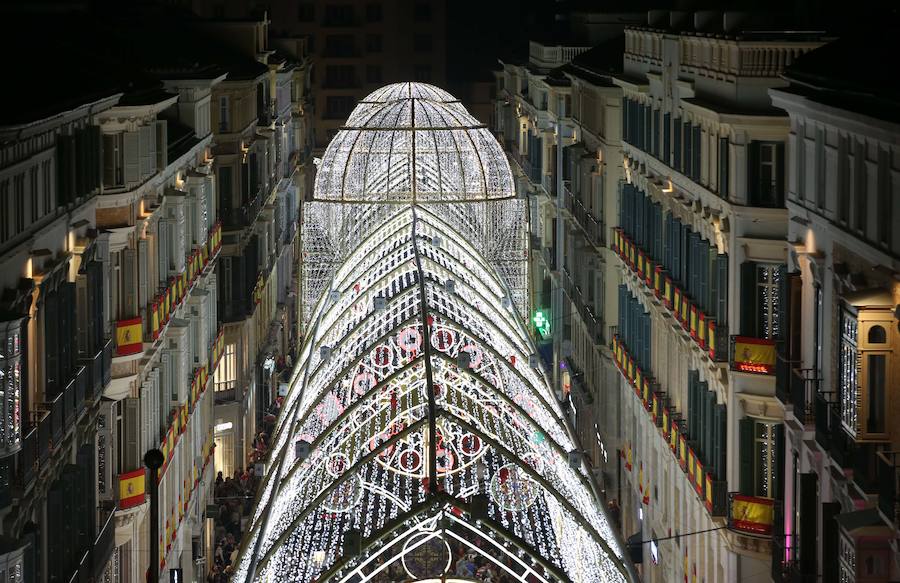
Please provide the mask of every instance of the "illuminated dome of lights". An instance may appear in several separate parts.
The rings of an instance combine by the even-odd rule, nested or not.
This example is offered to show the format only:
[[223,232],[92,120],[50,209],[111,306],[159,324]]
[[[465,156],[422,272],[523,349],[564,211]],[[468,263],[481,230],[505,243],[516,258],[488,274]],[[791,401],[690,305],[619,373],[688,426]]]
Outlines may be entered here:
[[[267,471],[232,581],[363,583],[399,571],[412,580],[436,580],[452,576],[458,557],[470,554],[484,558],[514,581],[534,583],[629,581],[636,580],[600,506],[584,464],[570,465],[568,452],[578,448],[548,382],[536,365],[535,348],[526,330],[497,247],[493,259],[486,256],[482,229],[497,226],[485,217],[502,213],[518,214],[506,223],[517,234],[527,225],[521,199],[467,203],[353,204],[309,201],[304,220],[304,244],[313,239],[324,251],[302,259],[316,268],[304,271],[304,282],[325,281],[307,317],[307,332],[275,430]],[[412,99],[452,100],[447,93],[427,85],[401,84],[376,91],[367,99],[389,105]],[[320,266],[328,256],[335,264]]]
[[327,148],[317,173],[314,196],[318,200],[400,203],[427,201],[453,202],[501,199],[515,197],[515,188],[508,162],[499,145],[486,127],[471,116],[457,99],[437,87],[420,83],[398,83],[376,90],[360,102]]

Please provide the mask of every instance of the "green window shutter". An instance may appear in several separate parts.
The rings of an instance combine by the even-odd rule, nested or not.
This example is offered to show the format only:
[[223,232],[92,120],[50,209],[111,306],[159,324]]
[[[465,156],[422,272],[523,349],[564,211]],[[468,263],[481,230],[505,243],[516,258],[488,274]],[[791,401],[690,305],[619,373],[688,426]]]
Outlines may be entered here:
[[706,390],[705,395],[705,417],[704,428],[705,440],[703,454],[704,461],[708,471],[715,474],[715,468],[716,458],[714,453],[715,445],[715,419],[716,395],[714,391]]
[[728,295],[728,254],[719,254],[716,259],[716,276],[717,296],[715,299],[716,304],[714,310],[716,321],[721,328],[726,324],[728,319],[727,315],[728,311],[727,301]]
[[741,304],[740,308],[741,312],[740,330],[742,335],[754,337],[758,337],[758,319],[757,282],[758,272],[756,262],[751,261],[747,261],[741,264],[741,273],[740,290]]
[[740,466],[739,489],[742,494],[749,495],[755,495],[755,455],[756,451],[754,439],[755,422],[752,418],[746,417],[739,421],[739,448]]
[[784,424],[781,423],[774,426],[774,436],[775,458],[772,479],[772,487],[773,497],[780,500],[784,499],[784,482],[783,478],[785,459],[785,433]]
[[776,158],[776,164],[775,173],[776,171],[775,206],[779,207],[784,206],[785,184],[785,176],[786,172],[785,159],[785,144],[781,142],[776,144],[776,150],[775,154]]
[[675,117],[673,124],[674,135],[673,144],[674,148],[673,157],[673,166],[677,171],[682,172],[682,123],[680,117]]
[[760,191],[760,147],[759,142],[751,141],[747,146],[747,200],[749,205],[759,204],[761,192]]
[[718,192],[722,198],[727,198],[728,194],[729,168],[729,143],[727,137],[719,137],[719,165],[718,188]]
[[715,429],[716,435],[714,449],[714,454],[716,461],[716,478],[723,481],[726,477],[727,465],[727,409],[725,404],[716,405],[715,422]]
[[697,391],[699,378],[699,372],[691,369],[688,373],[688,429],[691,439],[697,439],[699,432],[699,418],[698,414],[699,410],[697,395]]

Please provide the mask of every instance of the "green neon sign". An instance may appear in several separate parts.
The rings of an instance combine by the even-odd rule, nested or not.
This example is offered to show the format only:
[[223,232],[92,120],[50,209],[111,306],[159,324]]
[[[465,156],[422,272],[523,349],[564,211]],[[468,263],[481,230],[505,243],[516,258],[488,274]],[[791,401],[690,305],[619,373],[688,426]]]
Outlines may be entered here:
[[532,319],[534,324],[542,338],[547,338],[550,334],[550,320],[544,314],[543,310],[537,310],[534,314]]

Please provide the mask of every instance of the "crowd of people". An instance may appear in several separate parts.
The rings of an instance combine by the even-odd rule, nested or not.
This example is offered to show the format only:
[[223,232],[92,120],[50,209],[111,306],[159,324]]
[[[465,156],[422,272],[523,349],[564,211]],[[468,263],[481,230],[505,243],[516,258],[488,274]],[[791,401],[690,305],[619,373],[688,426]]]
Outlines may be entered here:
[[[237,468],[233,476],[224,476],[222,471],[218,472],[215,483],[215,501],[219,508],[215,523],[215,547],[213,560],[206,583],[227,583],[233,570],[247,524],[261,479],[252,469],[256,463],[263,461],[268,453],[271,435],[284,398],[278,395],[264,413],[262,420],[262,430],[257,433],[248,451],[246,469]],[[289,355],[276,360],[276,370],[280,378],[288,374],[291,360]]]

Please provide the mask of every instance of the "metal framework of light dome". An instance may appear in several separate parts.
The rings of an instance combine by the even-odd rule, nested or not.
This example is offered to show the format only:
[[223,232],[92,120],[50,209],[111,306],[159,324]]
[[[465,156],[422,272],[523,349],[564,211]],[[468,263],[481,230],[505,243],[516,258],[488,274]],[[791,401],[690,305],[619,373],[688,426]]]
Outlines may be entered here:
[[[469,236],[481,228],[458,216],[465,204],[421,203],[401,205],[360,205],[351,212],[349,222],[368,227],[354,238],[345,212],[321,207],[305,217],[304,233],[318,229],[320,240],[335,227],[334,249],[350,249],[337,257],[337,267],[324,269],[329,281],[309,315],[307,332],[273,436],[271,457],[232,581],[365,583],[398,566],[414,581],[453,576],[451,565],[459,552],[482,555],[515,580],[544,583],[634,580],[619,545],[594,494],[584,464],[570,464],[569,452],[576,448],[555,396],[542,372],[533,366],[535,351],[502,273]],[[400,84],[377,91],[362,103],[415,99],[452,99],[447,93],[425,84]]]
[[514,182],[508,162],[498,143],[485,126],[473,118],[456,98],[440,88],[421,83],[396,83],[377,90],[361,100],[327,148],[317,170],[313,200],[304,205],[302,281],[303,320],[308,322],[316,302],[327,289],[332,274],[358,245],[362,237],[393,214],[395,206],[426,203],[453,226],[454,231],[475,246],[508,284],[513,303],[524,317],[527,304],[527,218],[525,200],[516,197]]

